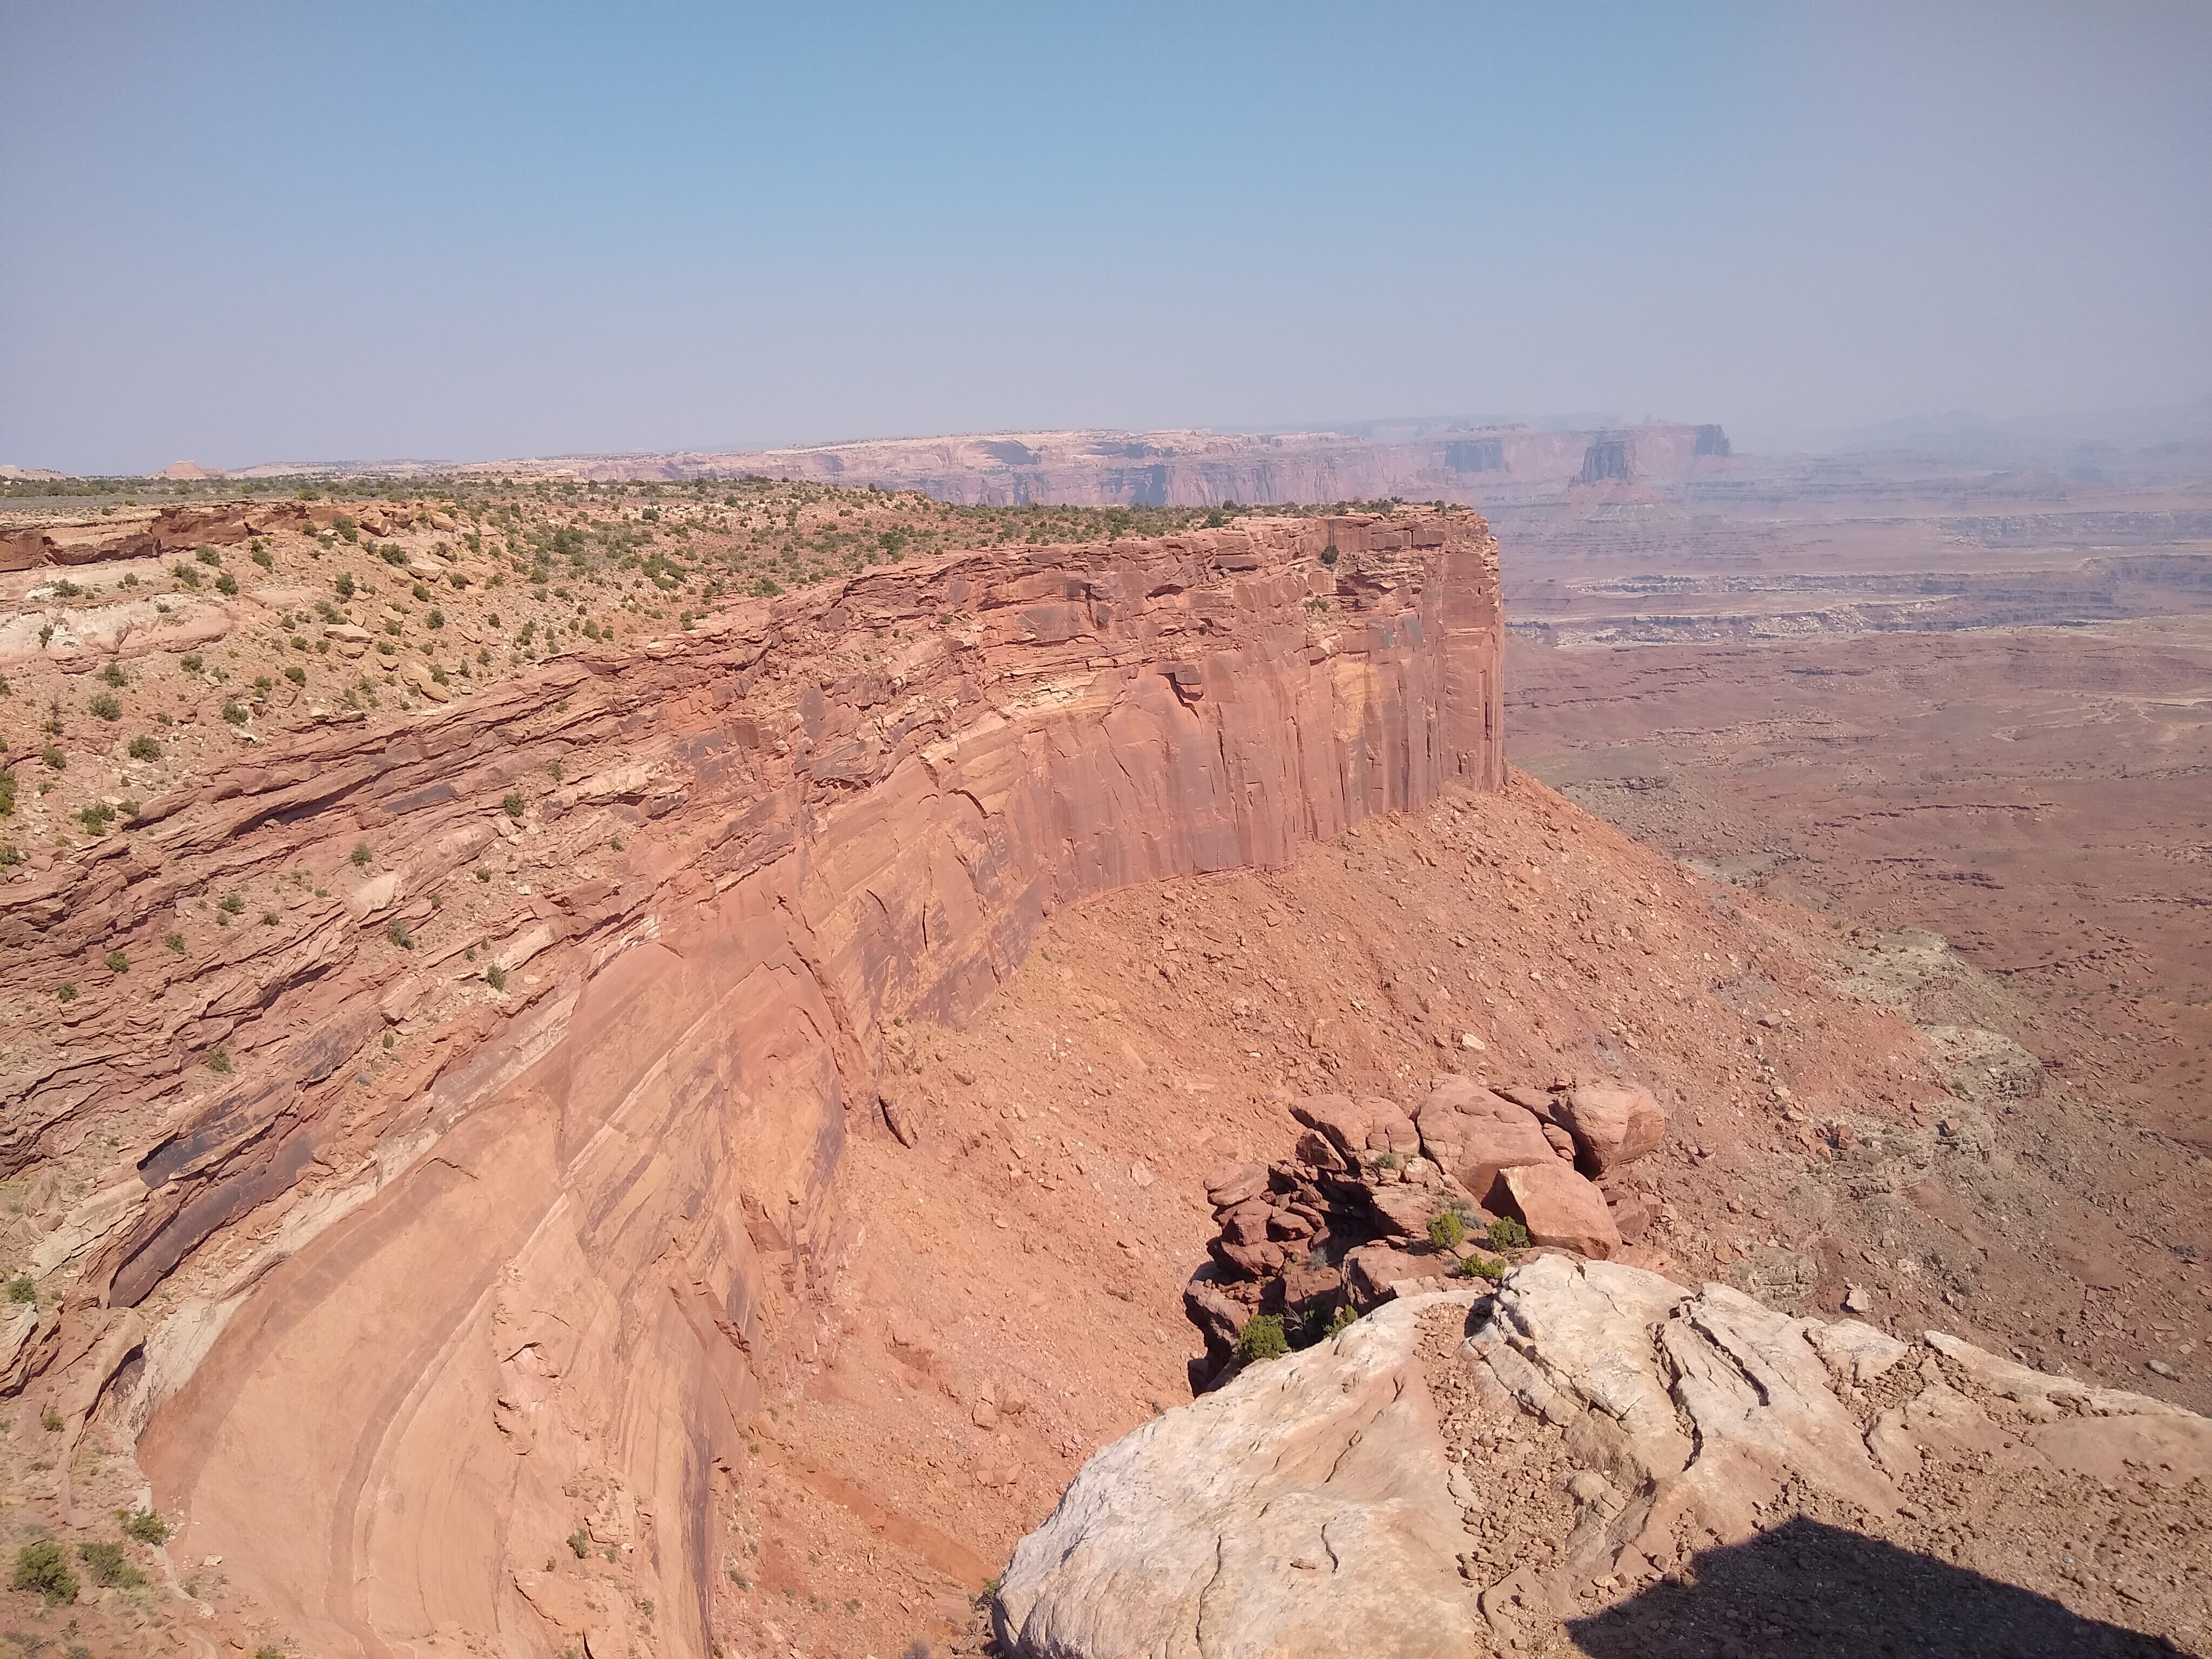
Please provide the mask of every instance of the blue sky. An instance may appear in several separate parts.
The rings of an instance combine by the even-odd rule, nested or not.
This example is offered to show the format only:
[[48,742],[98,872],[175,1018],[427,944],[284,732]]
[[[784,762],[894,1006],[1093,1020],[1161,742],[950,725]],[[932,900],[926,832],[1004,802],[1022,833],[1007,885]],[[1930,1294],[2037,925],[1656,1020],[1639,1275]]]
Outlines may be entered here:
[[1741,443],[1777,445],[1869,421],[1969,406],[1998,415],[2194,401],[2212,384],[2212,7],[2192,4],[889,6],[0,3],[0,461],[85,471],[383,457],[483,458],[1052,426],[1281,425],[1409,414],[1595,410],[1725,422]]

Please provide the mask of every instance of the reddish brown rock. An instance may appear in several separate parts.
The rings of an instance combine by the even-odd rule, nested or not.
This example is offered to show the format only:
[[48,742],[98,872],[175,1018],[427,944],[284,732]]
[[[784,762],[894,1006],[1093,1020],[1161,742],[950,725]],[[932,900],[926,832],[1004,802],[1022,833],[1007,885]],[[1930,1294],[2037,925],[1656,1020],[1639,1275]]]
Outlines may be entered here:
[[1367,1134],[1373,1123],[1373,1115],[1365,1104],[1342,1095],[1320,1095],[1293,1101],[1290,1109],[1297,1121],[1322,1134],[1345,1159],[1356,1162],[1358,1154],[1365,1150]]
[[1231,1210],[1267,1190],[1269,1177],[1265,1165],[1255,1164],[1225,1164],[1210,1170],[1205,1179],[1208,1200],[1218,1210]]
[[1479,1202],[1493,1208],[1498,1176],[1505,1169],[1550,1160],[1554,1155],[1536,1118],[1522,1106],[1467,1079],[1455,1077],[1441,1083],[1418,1108],[1418,1127],[1427,1155]]
[[1648,1089],[1632,1083],[1580,1083],[1564,1093],[1554,1109],[1558,1119],[1572,1135],[1584,1165],[1595,1175],[1621,1166],[1656,1149],[1664,1139],[1668,1125],[1665,1112]]
[[879,1105],[886,1126],[901,1145],[910,1148],[917,1145],[920,1139],[918,1115],[912,1103],[902,1096],[891,1094],[879,1095]]
[[1384,1235],[1410,1239],[1425,1239],[1429,1221],[1438,1207],[1436,1195],[1418,1186],[1391,1182],[1370,1188],[1369,1206]]
[[1362,1246],[1348,1253],[1343,1263],[1344,1283],[1355,1307],[1363,1311],[1389,1297],[1393,1285],[1402,1280],[1435,1276],[1449,1261],[1432,1255],[1419,1255],[1389,1244],[1378,1243]]
[[1624,1244],[1601,1189],[1566,1164],[1548,1156],[1543,1163],[1509,1169],[1500,1176],[1512,1209],[1527,1227],[1533,1243],[1566,1249],[1593,1259],[1608,1259]]
[[1268,1237],[1269,1223],[1276,1212],[1261,1199],[1251,1199],[1232,1208],[1221,1220],[1222,1236],[1231,1242],[1245,1245],[1255,1245],[1264,1243]]

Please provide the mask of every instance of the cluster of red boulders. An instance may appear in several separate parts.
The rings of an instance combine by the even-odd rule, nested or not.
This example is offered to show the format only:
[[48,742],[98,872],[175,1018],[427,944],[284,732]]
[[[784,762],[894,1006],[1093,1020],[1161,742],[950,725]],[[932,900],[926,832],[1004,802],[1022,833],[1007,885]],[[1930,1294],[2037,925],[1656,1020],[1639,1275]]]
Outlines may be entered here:
[[1410,1113],[1390,1100],[1322,1095],[1292,1101],[1289,1110],[1304,1127],[1292,1158],[1267,1165],[1230,1163],[1208,1172],[1206,1187],[1220,1231],[1185,1291],[1185,1310],[1207,1340],[1203,1382],[1224,1370],[1247,1324],[1256,1313],[1279,1316],[1292,1346],[1318,1338],[1349,1310],[1357,1314],[1422,1280],[1499,1268],[1494,1246],[1516,1232],[1494,1222],[1518,1222],[1530,1244],[1604,1259],[1641,1236],[1651,1218],[1645,1200],[1626,1185],[1621,1171],[1664,1140],[1668,1117],[1649,1089],[1626,1082],[1559,1080],[1548,1088],[1487,1085],[1455,1074],[1442,1079]]

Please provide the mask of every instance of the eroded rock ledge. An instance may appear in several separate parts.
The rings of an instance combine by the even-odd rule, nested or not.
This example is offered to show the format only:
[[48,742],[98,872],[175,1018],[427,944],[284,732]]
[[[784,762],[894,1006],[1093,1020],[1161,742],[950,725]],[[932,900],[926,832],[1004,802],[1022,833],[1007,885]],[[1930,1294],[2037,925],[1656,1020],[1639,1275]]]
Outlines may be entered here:
[[[1018,1546],[994,1604],[997,1634],[1009,1653],[1035,1659],[1121,1659],[1121,1656],[1434,1654],[1550,1650],[1566,1635],[1634,1628],[1639,1607],[1690,1594],[1704,1561],[1794,1525],[1970,1568],[1983,1584],[2035,1591],[2023,1604],[2050,1629],[2108,1630],[2111,1652],[2168,1650],[2130,1632],[2212,1638],[2212,1599],[2193,1566],[2212,1557],[2212,1421],[2160,1401],[2031,1370],[1937,1332],[1909,1342],[1857,1322],[1792,1319],[1721,1285],[1694,1291],[1634,1267],[1547,1255],[1514,1270],[1490,1297],[1458,1290],[1391,1301],[1320,1346],[1250,1367],[1218,1391],[1151,1422],[1091,1458],[1051,1517]],[[2057,1515],[2090,1514],[2090,1530],[2152,1541],[2085,1563]],[[1713,1607],[1696,1639],[1733,1640]]]
[[[76,1275],[63,1309],[0,1330],[0,1383],[52,1402],[73,1440],[95,1410],[134,1426],[161,1506],[319,1652],[365,1650],[447,1626],[537,1632],[553,1647],[589,1618],[533,1569],[561,1550],[580,1504],[635,1563],[669,1651],[704,1653],[714,1472],[738,1460],[735,1423],[797,1339],[843,1244],[836,1179],[848,1109],[874,1102],[884,1024],[907,1014],[957,1020],[1020,956],[1051,908],[1127,882],[1280,861],[1297,844],[1461,786],[1501,783],[1497,552],[1469,514],[1261,520],[1156,541],[973,554],[870,573],[824,596],[741,606],[640,653],[586,653],[400,726],[337,726],[142,809],[138,824],[0,894],[0,935],[16,989],[49,1009],[63,981],[83,981],[62,1024],[27,1035],[0,1088],[0,1176],[109,1133],[129,1158],[62,1231],[44,1272]],[[179,905],[310,869],[262,925],[240,926],[214,963],[172,963],[161,944]],[[485,926],[416,948],[441,895],[522,856],[556,874]],[[384,855],[373,878],[350,871],[347,849],[372,836]]]

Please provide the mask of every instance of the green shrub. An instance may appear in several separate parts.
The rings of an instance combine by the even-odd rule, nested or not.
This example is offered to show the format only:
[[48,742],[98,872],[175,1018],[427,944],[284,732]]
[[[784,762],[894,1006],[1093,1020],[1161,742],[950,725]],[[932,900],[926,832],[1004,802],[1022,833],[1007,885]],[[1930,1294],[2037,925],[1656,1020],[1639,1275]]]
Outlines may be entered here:
[[356,844],[349,855],[351,863],[357,868],[366,868],[373,860],[374,854],[370,846],[364,841]]
[[1322,1340],[1335,1337],[1357,1322],[1358,1316],[1348,1303],[1340,1303],[1333,1316],[1322,1334]]
[[120,703],[112,694],[102,692],[93,696],[88,702],[88,711],[102,720],[112,722],[119,720],[122,713]]
[[1493,1282],[1502,1279],[1506,1270],[1504,1264],[1478,1254],[1472,1254],[1459,1263],[1457,1272],[1463,1277],[1478,1277]]
[[119,975],[126,973],[130,970],[130,964],[127,956],[124,951],[118,950],[107,953],[105,958],[105,964],[111,972]]
[[1325,547],[1320,556],[1321,563],[1328,567],[1334,567],[1340,558],[1339,550],[1334,544],[1331,543]]
[[127,750],[128,757],[136,760],[154,760],[161,757],[162,751],[159,741],[149,734],[141,734],[131,739]]
[[1290,1352],[1290,1346],[1281,1316],[1271,1314],[1258,1314],[1250,1318],[1238,1336],[1235,1350],[1237,1359],[1248,1364],[1279,1357]]
[[100,1586],[127,1589],[142,1587],[147,1583],[143,1573],[126,1558],[122,1545],[105,1540],[82,1543],[77,1553],[95,1583]]
[[209,1070],[218,1074],[228,1075],[233,1070],[233,1063],[226,1048],[218,1048],[209,1052],[205,1058],[205,1063]]
[[58,1000],[65,1004],[72,1002],[79,996],[79,989],[74,982],[64,982],[57,988],[57,996]]
[[54,771],[60,771],[65,769],[65,757],[62,750],[56,744],[49,744],[40,750],[40,758],[43,763]]
[[287,680],[297,686],[304,686],[307,679],[306,670],[297,664],[287,665],[283,672]]
[[216,589],[226,597],[234,597],[239,592],[239,585],[234,578],[227,571],[217,576],[215,581]]
[[341,599],[349,600],[355,596],[356,590],[356,580],[350,571],[341,571],[333,578],[333,587]]
[[248,711],[241,705],[233,701],[226,701],[222,707],[222,717],[226,722],[237,726],[241,726],[246,723],[249,718]]
[[395,567],[404,567],[408,561],[406,553],[396,544],[387,544],[381,546],[378,550],[380,556],[387,564]]
[[134,1511],[119,1510],[115,1512],[125,1533],[135,1540],[159,1547],[171,1536],[173,1529],[167,1522],[150,1508]]
[[1509,1217],[1501,1217],[1492,1221],[1487,1231],[1487,1237],[1492,1248],[1500,1251],[1525,1249],[1530,1245],[1530,1237],[1525,1226],[1520,1220]]
[[257,547],[252,552],[250,556],[254,563],[265,570],[273,570],[273,557],[265,547]]
[[6,1292],[8,1302],[18,1304],[34,1303],[36,1299],[36,1289],[34,1280],[27,1274],[20,1274],[7,1281]]
[[103,802],[94,802],[80,808],[76,815],[88,834],[98,835],[105,832],[115,817],[114,809]]
[[0,769],[0,817],[11,816],[15,811],[17,785],[15,775],[12,769]]
[[0,842],[0,868],[12,868],[21,861],[21,855],[18,848],[11,843]]
[[214,548],[204,546],[195,548],[195,557],[200,564],[214,567],[221,564],[221,556]]
[[118,663],[112,661],[106,665],[99,677],[103,683],[112,688],[121,689],[128,684],[127,675]]
[[183,954],[186,948],[185,939],[180,932],[173,931],[165,936],[164,944],[173,953]]
[[386,931],[387,940],[401,948],[412,950],[416,943],[403,922],[396,918],[388,923]]
[[566,1541],[576,1558],[580,1559],[586,1559],[589,1553],[590,1540],[587,1533],[583,1528],[580,1527],[570,1534]]
[[17,1553],[12,1588],[41,1594],[50,1605],[75,1601],[78,1592],[78,1580],[59,1544],[52,1539],[43,1539],[24,1545]]
[[179,659],[179,666],[187,673],[197,674],[202,671],[204,659],[202,654],[197,652],[184,654]]
[[502,807],[511,819],[519,820],[523,817],[526,810],[526,802],[520,792],[511,792],[502,800]]
[[1428,1224],[1427,1235],[1431,1244],[1439,1250],[1452,1250],[1461,1243],[1465,1235],[1464,1223],[1456,1212],[1447,1210],[1432,1216]]
[[489,986],[495,991],[503,990],[507,983],[507,976],[506,970],[494,963],[485,969],[485,978]]
[[245,901],[240,894],[233,893],[226,896],[217,902],[219,910],[226,915],[234,915],[242,914],[245,908]]

